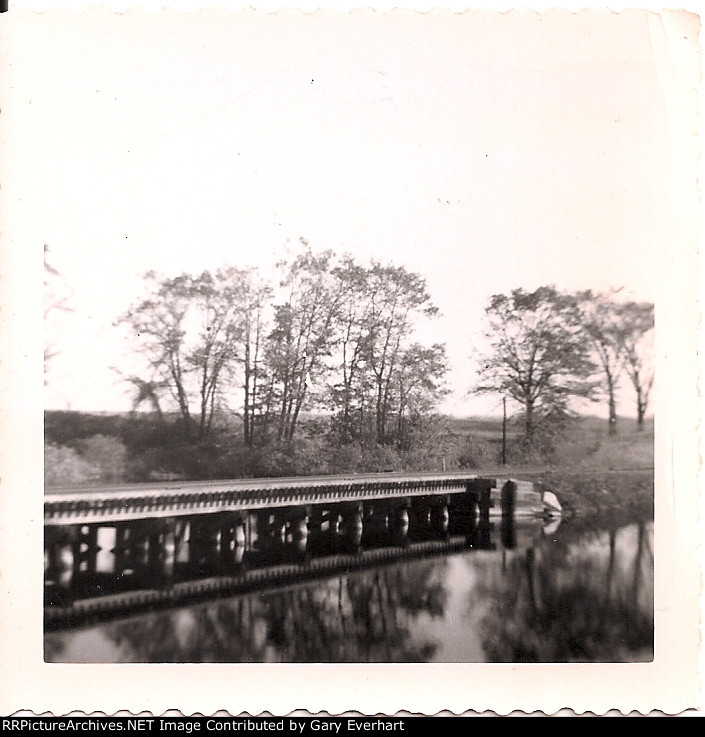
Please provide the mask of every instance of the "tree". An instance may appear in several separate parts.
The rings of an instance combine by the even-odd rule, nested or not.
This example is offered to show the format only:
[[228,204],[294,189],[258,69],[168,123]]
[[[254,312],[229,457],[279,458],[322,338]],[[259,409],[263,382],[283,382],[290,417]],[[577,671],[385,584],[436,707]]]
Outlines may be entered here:
[[237,269],[222,269],[214,275],[206,271],[196,278],[184,273],[172,279],[151,272],[146,274],[149,296],[131,307],[118,321],[130,328],[141,354],[145,357],[151,378],[145,381],[134,377],[128,380],[140,391],[138,399],[148,399],[157,407],[159,391],[165,390],[175,402],[179,411],[186,438],[203,440],[209,433],[223,383],[230,377],[231,364],[235,359],[237,342],[241,337],[242,327],[237,307],[241,286]]
[[[49,246],[44,243],[44,310],[45,336],[51,333],[48,323],[51,318],[58,313],[72,311],[70,305],[71,291],[60,273],[51,264],[49,258]],[[46,376],[50,360],[56,356],[58,351],[54,342],[46,342],[44,348],[44,371]]]
[[269,372],[269,395],[267,403],[269,407],[276,407],[277,439],[287,441],[293,440],[299,415],[327,370],[324,358],[329,355],[333,343],[334,327],[339,305],[339,294],[330,268],[333,256],[331,250],[314,255],[306,241],[301,239],[305,250],[290,263],[279,264],[285,270],[281,286],[284,291],[285,301],[274,308],[273,329],[269,335],[266,356]]
[[368,274],[370,307],[366,323],[366,336],[364,350],[365,365],[370,372],[374,391],[375,440],[379,445],[388,442],[388,420],[392,412],[392,397],[394,377],[400,363],[406,340],[412,332],[415,319],[421,316],[432,317],[438,315],[438,310],[431,302],[424,279],[417,274],[407,271],[404,267],[386,266],[373,262]]
[[[409,413],[420,407],[420,395],[442,380],[446,370],[444,347],[439,345],[427,349],[419,345],[410,346],[410,341],[417,318],[436,316],[437,308],[432,304],[423,278],[401,267],[373,262],[367,267],[356,264],[349,255],[331,271],[335,278],[338,307],[335,320],[332,361],[335,378],[330,387],[330,400],[336,415],[336,436],[344,443],[354,439],[369,440],[376,444],[400,442]],[[410,364],[414,359],[430,370],[425,384]]]
[[173,278],[163,277],[151,271],[145,274],[149,297],[130,307],[116,322],[127,326],[152,375],[158,377],[157,381],[150,380],[153,386],[164,386],[177,404],[186,437],[190,438],[192,430],[191,412],[187,384],[188,363],[186,357],[186,317],[190,304],[191,277],[186,274]]
[[411,443],[410,433],[412,428],[431,413],[441,398],[447,391],[443,382],[448,369],[444,344],[435,344],[429,348],[415,342],[404,351],[394,375],[395,395],[395,408],[397,417],[396,430],[396,442],[400,448],[407,449]]
[[118,322],[128,326],[146,362],[146,371],[126,377],[136,391],[135,407],[148,401],[159,418],[164,416],[169,398],[178,410],[187,440],[203,440],[210,434],[213,416],[240,379],[244,444],[251,447],[274,440],[290,444],[305,412],[325,406],[334,410],[331,426],[338,440],[347,443],[354,439],[380,444],[409,443],[409,428],[418,423],[443,393],[442,381],[447,369],[443,345],[427,347],[411,343],[416,319],[436,315],[423,278],[402,268],[373,262],[362,267],[348,255],[337,261],[332,251],[314,253],[303,238],[301,252],[278,265],[280,281],[274,289],[253,269],[224,268],[213,274],[207,271],[196,277],[186,274],[171,278],[147,273],[147,297],[131,306]]
[[[167,387],[164,381],[144,379],[134,374],[124,377],[123,375],[124,380],[131,384],[134,390],[134,394],[132,402],[131,413],[135,413],[142,404],[148,404],[156,416],[158,423],[161,427],[164,423],[164,415],[161,406],[160,396]],[[122,372],[114,366],[112,369],[122,376]]]
[[619,304],[613,300],[613,293],[603,294],[593,294],[590,290],[575,295],[581,313],[585,332],[592,345],[598,363],[602,370],[604,381],[603,387],[608,399],[608,421],[610,435],[616,432],[617,419],[616,396],[619,377],[623,367],[623,346],[620,337],[622,333]]
[[636,395],[638,429],[643,429],[644,420],[654,382],[653,357],[653,345],[655,321],[654,316],[654,307],[652,303],[630,301],[619,305],[617,312],[619,321],[618,338],[623,357],[625,370],[630,379]]
[[490,352],[482,358],[482,376],[474,389],[475,393],[497,393],[515,400],[523,407],[525,440],[532,442],[538,427],[547,422],[565,415],[569,410],[570,400],[578,397],[594,399],[595,385],[592,376],[596,368],[591,359],[589,347],[585,341],[579,314],[574,299],[557,291],[554,286],[543,286],[531,292],[516,288],[509,295],[497,294],[492,296],[485,312],[488,323],[486,336],[489,340]]
[[243,434],[245,443],[251,447],[254,443],[258,429],[257,425],[263,412],[263,401],[260,395],[266,318],[265,314],[272,292],[271,287],[265,283],[253,268],[239,272],[241,286],[237,306],[242,323],[239,341],[239,359],[242,363],[243,371]]
[[365,379],[365,357],[369,351],[369,323],[372,306],[372,294],[368,269],[354,262],[350,256],[345,256],[341,264],[333,269],[333,274],[337,281],[340,304],[337,324],[335,369],[338,379],[330,387],[332,405],[337,414],[337,435],[342,442],[347,442],[361,434],[365,402],[369,389],[369,384]]
[[237,354],[236,349],[243,333],[242,314],[238,308],[242,297],[242,272],[232,267],[218,270],[213,276],[207,270],[190,283],[191,307],[198,325],[195,342],[187,355],[187,360],[194,372],[197,381],[199,405],[198,438],[202,439],[209,434],[223,380],[231,369]]

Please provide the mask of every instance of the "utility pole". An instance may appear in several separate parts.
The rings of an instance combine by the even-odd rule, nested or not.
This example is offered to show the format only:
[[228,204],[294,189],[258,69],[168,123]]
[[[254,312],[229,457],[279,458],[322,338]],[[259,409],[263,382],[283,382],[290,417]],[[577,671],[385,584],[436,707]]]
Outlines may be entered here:
[[506,412],[506,397],[503,397],[503,412],[502,435],[502,465],[506,465],[506,419],[507,421]]

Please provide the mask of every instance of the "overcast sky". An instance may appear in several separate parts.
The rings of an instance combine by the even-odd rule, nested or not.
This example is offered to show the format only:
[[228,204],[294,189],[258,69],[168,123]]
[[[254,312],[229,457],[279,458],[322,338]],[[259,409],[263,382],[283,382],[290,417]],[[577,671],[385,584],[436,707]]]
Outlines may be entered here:
[[[678,117],[678,67],[668,46],[693,26],[687,17],[670,26],[649,12],[514,13],[317,15],[92,13],[10,13],[3,17],[5,58],[11,60],[3,117],[15,136],[3,163],[14,174],[10,187],[13,241],[39,264],[44,243],[72,292],[71,311],[47,327],[60,354],[51,362],[45,394],[45,407],[84,410],[129,410],[130,394],[110,366],[131,370],[129,346],[111,324],[141,293],[143,272],[152,269],[170,274],[253,264],[266,270],[302,236],[316,249],[330,248],[405,266],[423,275],[442,315],[422,335],[447,344],[453,393],[443,409],[458,414],[490,412],[500,400],[464,396],[474,379],[473,355],[482,344],[483,311],[491,294],[550,283],[567,290],[623,287],[626,298],[655,301],[664,275],[659,253],[672,249],[680,179],[673,143],[691,123]],[[631,395],[618,410],[633,415]]]

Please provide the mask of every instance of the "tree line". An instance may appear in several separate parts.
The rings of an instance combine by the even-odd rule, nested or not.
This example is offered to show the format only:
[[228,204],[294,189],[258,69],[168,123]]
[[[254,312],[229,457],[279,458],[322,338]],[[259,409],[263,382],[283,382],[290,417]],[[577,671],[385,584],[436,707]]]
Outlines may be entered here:
[[531,442],[546,428],[560,428],[576,398],[593,401],[607,398],[609,433],[615,433],[617,420],[617,393],[620,380],[626,376],[634,391],[638,429],[642,429],[654,381],[653,358],[654,308],[652,303],[618,300],[618,292],[596,293],[589,290],[573,293],[560,292],[554,286],[543,286],[533,291],[515,289],[509,295],[499,294],[492,296],[486,309],[486,332],[489,348],[483,358],[480,380],[474,388],[475,393],[496,393],[512,399],[521,406],[525,440]]
[[[449,371],[444,344],[419,341],[416,328],[438,316],[424,277],[401,266],[372,260],[366,263],[328,251],[314,252],[303,238],[297,252],[266,275],[254,268],[225,267],[212,272],[166,276],[151,271],[144,276],[144,293],[115,321],[143,361],[130,373],[115,367],[132,388],[133,410],[150,407],[131,431],[125,427],[116,433],[128,444],[130,460],[142,469],[184,467],[186,473],[248,473],[308,473],[310,468],[373,470],[390,468],[459,467],[496,462],[491,441],[472,436],[438,415]],[[609,432],[615,432],[620,386],[632,385],[638,429],[643,426],[653,387],[654,305],[624,299],[619,292],[563,292],[550,285],[532,290],[518,289],[490,296],[485,312],[485,340],[482,346],[468,345],[468,358],[480,359],[477,377],[469,392],[496,395],[510,401],[519,440],[513,458],[545,456],[553,450],[578,401],[606,401]],[[54,267],[45,264],[48,313],[71,310],[64,282]],[[88,453],[103,468],[112,451],[104,435],[114,432],[101,429],[90,448],[77,436],[71,442],[79,455]],[[56,353],[54,345],[45,355],[45,365]]]
[[168,405],[176,408],[185,439],[202,441],[210,435],[217,412],[225,407],[235,408],[242,421],[243,440],[247,446],[292,442],[305,412],[324,411],[331,416],[331,431],[339,444],[355,441],[379,445],[409,446],[415,424],[436,407],[445,390],[444,379],[448,370],[444,344],[424,345],[414,339],[414,330],[420,319],[437,316],[424,279],[402,267],[378,263],[360,264],[348,255],[338,258],[330,251],[314,253],[304,240],[300,254],[277,265],[275,280],[267,280],[255,269],[225,268],[197,275],[161,276],[151,272],[146,275],[147,296],[133,304],[119,319],[144,360],[145,374],[125,377],[136,388],[134,408],[147,401],[161,419]]

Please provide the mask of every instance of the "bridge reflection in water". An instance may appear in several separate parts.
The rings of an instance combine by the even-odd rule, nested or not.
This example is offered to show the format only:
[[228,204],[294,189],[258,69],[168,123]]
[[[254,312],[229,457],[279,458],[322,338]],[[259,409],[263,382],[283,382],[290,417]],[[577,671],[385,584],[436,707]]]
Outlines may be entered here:
[[310,488],[299,486],[294,494],[273,496],[271,487],[266,494],[231,494],[223,505],[223,492],[205,508],[201,496],[187,489],[198,513],[190,513],[189,505],[157,503],[156,491],[121,504],[114,500],[126,498],[123,491],[97,497],[83,491],[83,500],[55,494],[45,505],[45,628],[59,629],[82,622],[103,620],[124,614],[305,581],[397,560],[427,557],[464,550],[514,549],[530,542],[522,540],[516,517],[533,517],[539,525],[542,514],[540,495],[526,483],[491,479],[453,479],[449,481],[386,482],[375,486],[368,480],[336,489],[335,482],[325,486],[325,498],[315,503],[296,503],[297,497],[310,500]]

